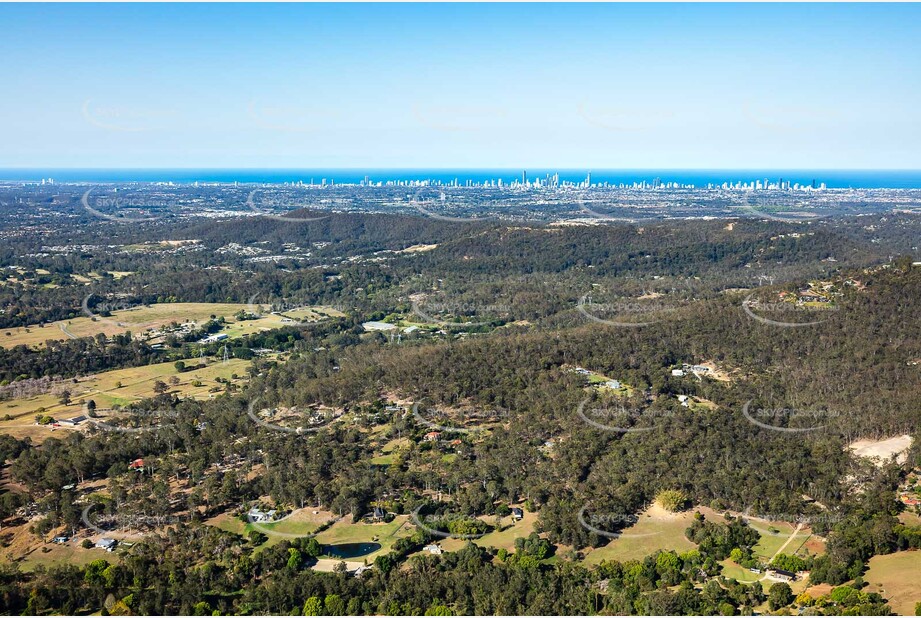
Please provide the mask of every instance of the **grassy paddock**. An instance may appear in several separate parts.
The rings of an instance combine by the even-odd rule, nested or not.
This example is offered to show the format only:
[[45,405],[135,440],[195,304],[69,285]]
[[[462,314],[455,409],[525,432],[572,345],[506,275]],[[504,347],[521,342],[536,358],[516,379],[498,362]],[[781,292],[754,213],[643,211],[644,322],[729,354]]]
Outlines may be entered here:
[[249,311],[254,308],[245,303],[162,303],[112,312],[111,316],[96,319],[86,316],[46,324],[0,330],[0,347],[12,347],[18,345],[38,347],[44,345],[47,340],[64,340],[73,337],[94,336],[101,333],[111,336],[129,331],[136,335],[151,329],[159,329],[172,323],[194,322],[200,325],[208,321],[212,315],[225,318],[227,325],[223,331],[231,338],[235,338],[297,324],[299,322],[314,322],[331,317],[342,317],[344,313],[330,307],[305,307],[284,313],[291,321],[282,316],[267,313],[258,319],[239,321],[234,321],[233,316],[241,311]]
[[[761,534],[761,540],[753,547],[753,554],[768,562],[774,555],[790,538],[796,528],[795,524],[774,521],[770,522],[749,519],[749,525]],[[803,527],[784,548],[783,554],[793,555],[798,553],[811,535],[810,529]],[[778,532],[772,532],[773,528]]]
[[694,516],[694,510],[678,513],[670,513],[658,506],[654,506],[639,515],[639,521],[634,525],[623,530],[620,538],[613,539],[606,545],[588,552],[584,561],[589,564],[598,564],[604,560],[614,560],[622,562],[629,560],[639,560],[659,550],[674,550],[680,553],[694,548],[697,546],[685,536],[685,531],[692,523]]
[[[0,402],[0,420],[10,415],[10,419],[0,421],[0,432],[20,438],[30,437],[35,441],[41,441],[54,433],[78,430],[64,427],[52,431],[51,427],[35,425],[35,417],[40,409],[45,408],[44,413],[58,420],[83,414],[83,406],[79,400],[94,400],[100,409],[129,404],[155,395],[154,384],[159,380],[167,383],[169,391],[183,397],[206,399],[218,393],[208,392],[213,388],[217,387],[223,390],[223,385],[216,382],[217,378],[230,379],[235,373],[238,377],[235,383],[241,383],[248,378],[249,361],[230,358],[226,364],[220,361],[209,361],[205,368],[179,373],[172,362],[162,363],[99,373],[68,384],[72,402],[67,405],[61,404],[58,397],[49,393],[28,398]],[[168,385],[168,380],[175,375],[181,381],[176,385]],[[199,359],[186,359],[188,365],[200,362]],[[200,380],[201,386],[192,385]]]
[[94,320],[88,316],[50,323],[42,327],[36,325],[0,330],[0,346],[9,347],[17,345],[40,346],[48,340],[62,340],[70,338],[65,330],[77,337],[95,336],[101,332],[109,336],[129,331],[139,333],[151,328],[157,329],[175,322],[180,323],[194,321],[201,324],[207,321],[211,315],[229,317],[240,311],[248,309],[246,304],[224,303],[163,303],[112,312],[111,316]]
[[380,549],[366,556],[350,559],[357,561],[367,560],[369,564],[378,556],[389,553],[393,544],[400,538],[411,535],[415,530],[415,526],[411,523],[409,515],[399,515],[392,522],[370,524],[359,522],[353,523],[348,516],[336,522],[333,526],[317,535],[317,540],[324,545],[335,545],[347,543],[377,543],[381,545]]
[[921,573],[921,550],[912,551],[902,551],[887,555],[875,556],[869,560],[869,569],[864,576],[865,581],[869,583],[867,591],[878,592],[888,600],[889,604],[898,615],[913,615],[916,602],[921,602],[921,585],[919,585],[919,573]]

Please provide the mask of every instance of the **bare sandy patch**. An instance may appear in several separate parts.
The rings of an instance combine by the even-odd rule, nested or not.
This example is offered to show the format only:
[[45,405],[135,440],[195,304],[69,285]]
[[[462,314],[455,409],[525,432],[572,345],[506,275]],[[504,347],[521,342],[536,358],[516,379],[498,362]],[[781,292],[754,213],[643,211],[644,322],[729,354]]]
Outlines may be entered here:
[[641,515],[651,519],[654,521],[672,521],[680,519],[686,519],[688,511],[678,512],[669,511],[663,507],[656,501]]
[[364,566],[364,562],[348,561],[333,559],[317,559],[316,563],[311,568],[316,571],[329,573],[334,572],[336,567],[342,562],[344,562],[348,571],[354,571],[363,566]]
[[881,440],[860,439],[850,444],[848,448],[854,455],[872,460],[878,466],[882,466],[894,457],[897,463],[904,464],[907,460],[907,454],[912,442],[912,437],[908,434]]
[[709,369],[706,375],[718,381],[725,382],[730,382],[732,378],[728,372],[720,367],[713,361],[707,361],[700,363],[700,365]]
[[439,245],[435,244],[421,244],[417,245],[414,245],[402,250],[395,252],[398,253],[417,253],[430,251],[435,249]]

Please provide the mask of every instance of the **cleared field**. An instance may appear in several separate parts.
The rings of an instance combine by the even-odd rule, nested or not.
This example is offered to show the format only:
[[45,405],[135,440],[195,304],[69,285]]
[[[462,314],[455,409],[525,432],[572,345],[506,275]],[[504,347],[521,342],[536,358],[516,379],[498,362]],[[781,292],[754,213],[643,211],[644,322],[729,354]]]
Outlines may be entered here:
[[[62,427],[52,430],[51,426],[35,426],[35,416],[40,413],[49,415],[58,420],[69,418],[83,414],[82,400],[94,400],[100,409],[109,408],[115,405],[125,405],[155,395],[154,386],[157,381],[167,382],[168,390],[181,396],[205,400],[215,394],[208,391],[214,388],[223,390],[224,385],[217,383],[218,378],[230,380],[239,384],[248,379],[247,369],[251,362],[239,359],[229,359],[226,364],[221,361],[207,360],[207,367],[181,373],[177,371],[173,362],[110,371],[69,382],[67,387],[71,394],[71,404],[62,404],[59,397],[49,393],[0,403],[0,432],[20,438],[29,437],[39,442],[56,432],[79,430]],[[206,362],[201,359],[188,359],[187,364]],[[179,381],[178,385],[169,384],[169,379],[175,376]],[[106,414],[100,411],[100,417],[105,418]]]
[[62,340],[96,335],[102,333],[109,336],[130,331],[135,335],[150,330],[158,330],[175,322],[180,324],[191,322],[202,324],[212,316],[224,317],[227,323],[223,332],[234,338],[302,323],[316,322],[331,317],[343,317],[342,312],[330,307],[306,307],[284,312],[284,314],[266,314],[254,320],[235,321],[232,317],[241,311],[253,311],[253,307],[247,304],[227,303],[163,303],[112,312],[111,316],[95,318],[88,316],[39,325],[0,330],[0,347],[12,347],[17,345],[40,346],[49,340]]
[[593,386],[602,388],[605,393],[624,397],[631,397],[634,395],[635,389],[628,385],[621,383],[620,388],[615,389],[602,386],[613,379],[596,372],[591,372],[587,377],[588,383]]
[[763,578],[762,574],[751,572],[750,570],[740,566],[731,560],[727,559],[720,562],[722,567],[721,574],[725,577],[733,579],[741,583],[752,583]]
[[[498,549],[505,549],[510,552],[514,551],[515,539],[529,536],[534,531],[537,520],[537,514],[525,511],[522,520],[516,522],[510,517],[504,517],[501,521],[501,530],[495,530],[481,537],[472,540],[453,538],[440,538],[435,540],[443,551],[458,551],[471,542],[480,547],[490,547]],[[479,518],[491,526],[495,526],[495,517],[484,516]]]
[[826,553],[826,541],[820,537],[813,535],[806,540],[801,546],[797,553],[799,556],[804,557],[807,555],[822,555]]
[[[710,521],[725,523],[724,516],[710,509],[702,507],[681,513],[671,513],[655,505],[639,516],[637,524],[623,530],[621,537],[613,540],[605,546],[588,552],[585,559],[587,564],[597,564],[604,560],[624,561],[643,558],[659,550],[674,550],[681,553],[697,546],[685,537],[685,531],[692,523],[695,511],[699,511]],[[761,539],[754,549],[754,553],[765,560],[771,559],[776,551],[785,545],[795,529],[795,525],[784,522],[770,522],[749,519],[749,524],[761,534]],[[825,546],[818,541],[809,546],[805,544],[812,536],[810,531],[804,528],[793,537],[784,549],[784,553],[793,554],[799,553],[806,547],[813,553],[821,553]],[[748,579],[759,577],[747,570],[734,565],[740,572],[730,576]]]
[[921,573],[921,550],[895,552],[889,555],[875,556],[869,560],[869,569],[864,576],[865,581],[869,584],[865,591],[878,592],[887,599],[889,604],[898,615],[914,615],[915,604],[921,601],[921,585],[919,585],[919,573]]
[[[93,281],[102,279],[102,275],[97,272],[90,272],[85,275],[77,274],[71,274],[70,277],[79,283],[88,284],[92,283]],[[107,271],[116,280],[124,278],[134,273],[130,271]]]
[[128,331],[138,333],[168,325],[174,322],[180,323],[189,322],[203,323],[213,315],[229,318],[240,311],[248,309],[246,304],[219,303],[164,303],[116,311],[110,316],[103,318],[81,317],[47,324],[42,327],[38,325],[0,330],[0,346],[9,347],[17,345],[40,346],[48,340],[62,340],[75,337],[93,336],[102,333],[110,336]]
[[[371,463],[375,465],[391,465],[397,460],[400,455],[400,450],[408,446],[411,442],[406,438],[391,440],[380,447],[381,454],[375,456],[371,459]],[[381,433],[389,428],[389,424],[374,429],[371,433]]]
[[325,523],[336,517],[333,513],[307,508],[296,510],[286,517],[276,522],[254,523],[245,522],[228,513],[222,514],[207,521],[206,523],[231,533],[247,537],[253,531],[257,531],[268,536],[268,540],[261,547],[273,546],[283,540],[308,536]]
[[245,528],[246,524],[236,517],[235,517],[228,513],[223,513],[205,521],[206,524],[216,527],[227,532],[243,536],[245,532]]
[[[9,564],[18,564],[23,571],[31,571],[40,566],[50,566],[54,564],[68,564],[83,566],[96,559],[103,558],[112,563],[118,562],[118,554],[98,549],[83,549],[80,544],[85,535],[64,544],[58,544],[47,542],[28,531],[31,521],[17,526],[5,526],[0,535],[8,545],[0,551],[0,560]],[[47,539],[53,538],[54,534],[48,534]]]
[[[400,515],[388,523],[352,523],[349,517],[341,519],[315,537],[322,545],[339,545],[349,543],[377,543],[381,546],[379,550],[352,560],[373,562],[376,557],[388,553],[395,541],[413,533],[415,528],[411,523],[408,515]],[[335,518],[335,514],[310,508],[296,510],[288,517],[278,522],[253,524],[243,522],[238,518],[225,513],[206,522],[225,531],[245,536],[255,529],[270,537],[262,547],[270,546],[290,538],[310,535],[321,525]]]
[[392,453],[398,449],[408,447],[410,444],[410,440],[407,438],[399,438],[391,440],[385,444],[381,447],[381,451],[385,454]]
[[269,536],[271,544],[286,538],[306,536],[316,531],[320,526],[336,517],[333,513],[322,511],[313,512],[317,509],[299,509],[280,521],[269,523],[246,524],[244,528],[244,534],[248,535],[250,531],[257,530]]
[[771,522],[749,519],[749,526],[761,533],[761,540],[754,546],[753,551],[755,555],[767,561],[771,560],[777,551],[783,547],[783,554],[796,555],[811,535],[811,531],[804,527],[791,538],[797,526],[786,522]]
[[624,561],[641,559],[659,550],[674,550],[680,553],[695,548],[695,544],[686,538],[685,531],[693,522],[694,512],[671,513],[658,506],[654,505],[641,514],[637,523],[622,531],[622,536],[610,541],[606,546],[589,551],[584,561],[589,564],[598,564],[604,560]]
[[281,314],[271,314],[267,313],[256,319],[234,322],[227,325],[222,332],[226,333],[232,339],[289,326],[295,326],[299,324],[316,322],[331,317],[342,317],[346,314],[329,307],[306,307],[294,310],[286,311]]
[[822,583],[824,584],[819,584],[810,586],[804,591],[808,594],[814,599],[817,599],[822,596],[830,594],[834,587],[830,584]]
[[476,545],[483,547],[493,547],[499,549],[504,548],[510,552],[514,551],[515,540],[519,538],[524,538],[530,535],[535,529],[535,525],[537,521],[537,513],[525,511],[521,520],[515,523],[510,517],[504,518],[501,523],[504,529],[491,532],[480,538],[473,541]]
[[328,529],[317,535],[317,540],[324,545],[351,543],[377,543],[381,545],[380,549],[374,552],[354,560],[366,560],[370,563],[377,557],[389,552],[394,542],[400,538],[411,535],[415,530],[415,526],[411,523],[409,515],[400,515],[388,523],[369,524],[360,522],[354,523],[347,517],[340,520]]

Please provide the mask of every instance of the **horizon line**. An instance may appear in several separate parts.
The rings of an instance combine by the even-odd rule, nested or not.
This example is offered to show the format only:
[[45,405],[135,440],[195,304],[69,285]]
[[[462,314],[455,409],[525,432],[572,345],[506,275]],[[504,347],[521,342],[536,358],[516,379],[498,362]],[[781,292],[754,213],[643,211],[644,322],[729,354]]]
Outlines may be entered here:
[[107,170],[168,170],[172,171],[183,170],[257,170],[261,171],[276,170],[294,171],[311,170],[320,170],[329,171],[336,170],[359,171],[369,170],[386,171],[415,171],[486,170],[513,170],[518,171],[530,169],[572,171],[766,171],[817,171],[838,172],[861,171],[921,172],[921,168],[857,167],[853,168],[795,167],[623,167],[562,167],[536,165],[515,167],[499,166],[474,167],[464,166],[426,167],[375,167],[371,166],[353,167],[286,167],[282,166],[264,167],[235,167],[231,166],[215,167],[184,166],[180,167],[154,166],[117,166],[113,167],[105,166],[80,167],[76,166],[0,166],[0,170]]

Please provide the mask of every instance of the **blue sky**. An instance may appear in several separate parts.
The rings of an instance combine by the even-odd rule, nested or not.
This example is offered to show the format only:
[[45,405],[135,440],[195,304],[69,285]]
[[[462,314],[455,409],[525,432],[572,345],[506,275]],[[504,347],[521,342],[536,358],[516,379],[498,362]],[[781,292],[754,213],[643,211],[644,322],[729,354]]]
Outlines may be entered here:
[[0,85],[0,167],[334,167],[753,168],[921,168],[921,5],[843,4],[678,4],[541,4],[77,5],[0,5]]

